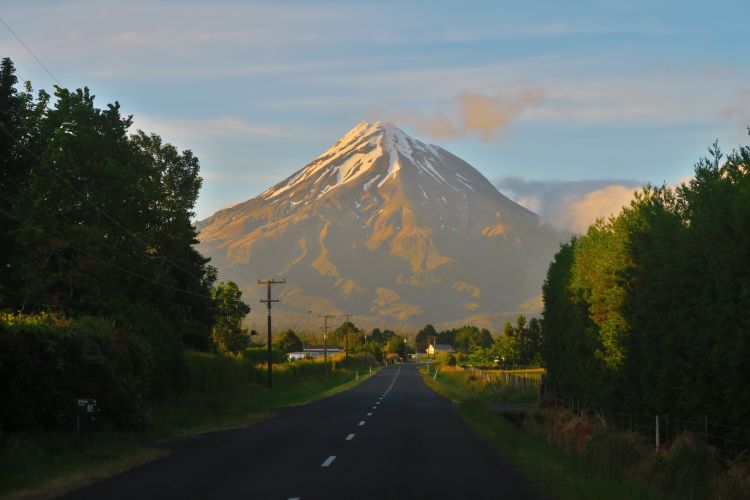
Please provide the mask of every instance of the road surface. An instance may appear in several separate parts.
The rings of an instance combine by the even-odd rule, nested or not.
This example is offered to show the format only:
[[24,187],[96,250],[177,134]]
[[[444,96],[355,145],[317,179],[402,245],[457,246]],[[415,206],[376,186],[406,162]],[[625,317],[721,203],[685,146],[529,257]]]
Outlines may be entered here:
[[187,498],[228,499],[328,499],[332,498],[373,499],[426,498],[436,499],[527,498],[546,498],[540,489],[478,437],[452,409],[452,404],[428,389],[414,364],[386,367],[353,389],[306,405],[283,409],[278,416],[245,429],[215,432],[170,443],[174,454],[73,492],[67,499],[183,499]]

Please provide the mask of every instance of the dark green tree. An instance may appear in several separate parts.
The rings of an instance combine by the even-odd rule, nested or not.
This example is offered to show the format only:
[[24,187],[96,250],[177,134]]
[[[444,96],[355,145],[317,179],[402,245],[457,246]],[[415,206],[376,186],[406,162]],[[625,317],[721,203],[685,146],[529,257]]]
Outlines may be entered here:
[[437,338],[438,334],[433,325],[428,324],[418,332],[415,339],[418,352],[424,352],[427,348],[428,344],[432,338]]
[[212,339],[219,350],[226,353],[238,353],[250,346],[250,338],[248,332],[242,325],[244,318],[250,311],[250,307],[242,301],[242,293],[234,282],[230,281],[226,283],[220,282],[212,291],[215,310],[215,321],[212,331]]
[[303,343],[293,330],[288,329],[277,336],[273,343],[276,348],[286,353],[298,351],[302,351],[303,347]]

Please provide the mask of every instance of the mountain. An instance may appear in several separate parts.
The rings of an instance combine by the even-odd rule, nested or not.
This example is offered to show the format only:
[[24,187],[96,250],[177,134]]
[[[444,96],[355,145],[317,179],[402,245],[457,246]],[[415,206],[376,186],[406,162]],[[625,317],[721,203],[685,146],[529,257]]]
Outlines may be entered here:
[[444,149],[415,139],[388,122],[360,123],[310,164],[256,197],[220,211],[197,224],[200,242],[198,249],[220,269],[220,279],[236,281],[251,300],[262,292],[255,282],[258,268],[287,277],[274,313],[278,321],[301,322],[311,314],[354,314],[356,324],[420,326],[428,322],[458,324],[465,319],[499,329],[502,325],[491,323],[520,312],[533,312],[538,306],[538,298],[547,268],[561,238],[532,213],[503,195],[476,169]]

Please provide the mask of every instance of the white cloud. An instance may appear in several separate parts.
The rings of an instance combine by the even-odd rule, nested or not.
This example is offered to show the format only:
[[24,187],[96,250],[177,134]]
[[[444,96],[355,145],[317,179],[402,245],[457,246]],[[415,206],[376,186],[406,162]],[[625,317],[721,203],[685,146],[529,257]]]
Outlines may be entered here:
[[575,233],[585,233],[590,225],[594,223],[598,218],[607,218],[618,213],[624,207],[630,204],[634,192],[633,188],[617,185],[612,185],[601,189],[589,192],[582,196],[570,199],[559,214],[552,216],[551,221],[556,225]]
[[533,89],[526,89],[515,93],[500,93],[493,95],[486,95],[478,93],[462,93],[442,111],[434,114],[427,115],[411,112],[398,114],[399,122],[412,126],[417,133],[436,140],[457,138],[468,135],[476,135],[483,141],[492,141],[499,140],[506,129],[529,108],[539,104],[543,98],[542,93]]
[[634,190],[644,184],[635,180],[602,179],[596,180],[564,181],[529,181],[513,177],[507,177],[498,181],[498,188],[515,201],[541,216],[543,220],[562,230],[574,233],[583,233],[599,217],[605,218],[618,212],[623,207],[630,203]]

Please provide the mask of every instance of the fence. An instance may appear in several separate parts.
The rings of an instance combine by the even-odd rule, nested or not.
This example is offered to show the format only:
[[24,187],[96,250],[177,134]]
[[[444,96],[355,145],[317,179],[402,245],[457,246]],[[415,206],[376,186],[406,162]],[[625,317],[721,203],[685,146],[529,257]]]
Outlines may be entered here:
[[[482,369],[471,366],[464,367],[462,366],[456,366],[455,371],[469,371],[478,378],[486,382],[497,382],[523,389],[539,391],[542,385],[541,380],[528,376],[529,373],[534,373],[534,370],[524,371],[517,371],[511,372],[499,370],[492,370]],[[516,375],[515,373],[521,373],[526,372],[525,376]]]
[[715,448],[722,457],[732,459],[746,455],[750,450],[750,429],[728,426],[717,422],[718,418],[709,415],[691,416],[680,416],[672,414],[645,413],[626,411],[615,411],[592,407],[581,400],[560,394],[556,391],[541,385],[539,406],[556,406],[564,408],[572,413],[597,419],[606,426],[616,428],[623,431],[634,432],[653,440],[655,448],[669,447],[680,434],[689,433],[701,439]]
[[[539,391],[539,406],[556,406],[564,408],[572,413],[596,419],[606,426],[629,432],[634,432],[653,440],[655,448],[669,447],[674,440],[683,433],[689,433],[700,438],[715,448],[722,457],[731,460],[746,456],[750,451],[750,428],[735,427],[722,424],[718,417],[709,415],[689,416],[680,416],[672,414],[643,413],[607,410],[593,407],[579,398],[567,396],[545,386],[543,378],[537,379],[529,377],[532,371],[525,372],[516,370],[512,373],[507,371],[481,369],[474,367],[455,366],[451,368],[456,371],[469,371],[478,378],[488,383],[497,382],[519,388]],[[514,373],[525,373],[523,377]]]

